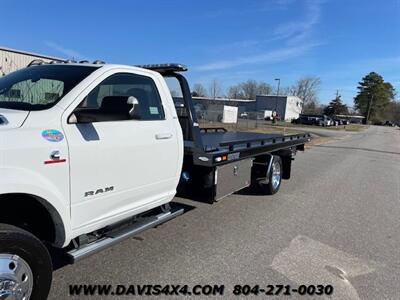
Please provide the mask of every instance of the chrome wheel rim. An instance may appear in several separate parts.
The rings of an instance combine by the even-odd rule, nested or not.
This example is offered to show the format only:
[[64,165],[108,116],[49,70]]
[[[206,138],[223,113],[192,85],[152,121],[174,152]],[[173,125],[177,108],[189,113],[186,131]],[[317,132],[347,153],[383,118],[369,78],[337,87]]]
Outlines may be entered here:
[[28,263],[22,258],[17,255],[9,254],[0,254],[0,300],[29,300],[32,292],[33,286],[33,274],[31,269]]
[[274,161],[272,165],[272,186],[274,189],[278,188],[279,185],[281,180],[281,171],[280,164],[278,161]]

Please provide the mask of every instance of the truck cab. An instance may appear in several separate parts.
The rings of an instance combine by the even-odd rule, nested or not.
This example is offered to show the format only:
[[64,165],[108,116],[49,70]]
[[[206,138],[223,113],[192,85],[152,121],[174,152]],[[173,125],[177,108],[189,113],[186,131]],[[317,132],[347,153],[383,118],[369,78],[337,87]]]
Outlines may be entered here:
[[[127,218],[169,203],[175,195],[181,172],[183,157],[183,144],[182,133],[169,90],[160,74],[150,70],[127,66],[90,64],[43,64],[26,67],[0,79],[0,203],[3,209],[0,215],[0,223],[11,225],[28,232],[58,247],[67,247],[74,238],[117,223]],[[11,258],[3,257],[3,261],[13,262]],[[0,266],[2,261],[0,248]]]

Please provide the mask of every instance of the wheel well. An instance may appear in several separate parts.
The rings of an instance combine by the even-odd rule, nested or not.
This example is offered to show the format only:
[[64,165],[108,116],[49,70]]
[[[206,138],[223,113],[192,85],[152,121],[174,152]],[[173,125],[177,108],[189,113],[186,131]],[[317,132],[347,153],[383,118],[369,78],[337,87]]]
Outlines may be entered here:
[[42,204],[45,201],[33,195],[16,193],[17,194],[10,194],[0,195],[0,204],[2,208],[2,212],[0,215],[0,223],[10,224],[21,228],[33,234],[41,240],[42,240],[54,243],[58,240],[55,221],[53,220],[51,212]]

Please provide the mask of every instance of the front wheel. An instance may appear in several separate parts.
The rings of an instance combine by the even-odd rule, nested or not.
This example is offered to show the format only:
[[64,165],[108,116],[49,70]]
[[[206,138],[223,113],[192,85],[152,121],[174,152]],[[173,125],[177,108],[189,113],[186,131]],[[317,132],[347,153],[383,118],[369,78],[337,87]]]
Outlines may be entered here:
[[30,233],[17,227],[5,224],[0,224],[0,299],[33,300],[42,300],[47,298],[50,289],[52,278],[52,265],[50,256],[46,248],[40,240]]
[[268,195],[272,195],[278,192],[280,188],[282,177],[282,161],[280,157],[274,155],[272,159],[273,159],[271,169],[268,175],[269,180],[268,183],[260,183],[260,187],[263,193]]

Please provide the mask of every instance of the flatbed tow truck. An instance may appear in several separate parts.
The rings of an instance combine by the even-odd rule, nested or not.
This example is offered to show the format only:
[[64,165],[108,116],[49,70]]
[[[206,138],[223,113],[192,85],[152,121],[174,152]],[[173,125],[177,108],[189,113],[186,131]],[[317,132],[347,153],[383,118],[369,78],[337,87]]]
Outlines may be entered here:
[[[157,226],[182,214],[184,208],[170,204],[175,195],[212,203],[246,187],[251,187],[263,194],[275,194],[280,188],[281,180],[290,178],[292,160],[297,150],[303,150],[311,135],[305,133],[288,135],[241,132],[229,132],[222,128],[200,128],[195,112],[188,83],[182,73],[188,69],[183,65],[173,64],[130,66],[99,63],[54,62],[49,64],[34,60],[28,67],[0,78],[0,204],[2,208],[0,215],[0,299],[46,299],[51,285],[53,267],[48,247],[60,248],[68,259],[73,263],[145,230]],[[184,103],[175,104],[164,78],[176,78],[180,85]]]

